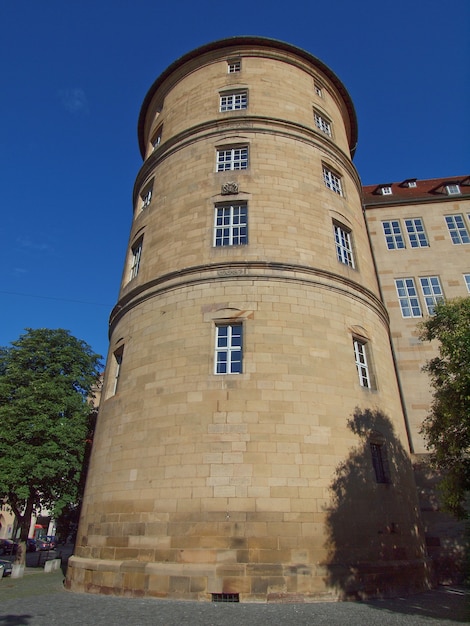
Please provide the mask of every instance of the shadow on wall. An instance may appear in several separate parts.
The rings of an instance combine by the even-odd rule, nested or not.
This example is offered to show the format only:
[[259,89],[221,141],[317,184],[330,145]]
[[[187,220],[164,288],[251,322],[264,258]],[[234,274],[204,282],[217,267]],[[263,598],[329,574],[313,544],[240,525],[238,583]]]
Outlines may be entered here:
[[325,581],[330,588],[334,588],[342,599],[364,599],[370,597],[386,597],[414,592],[429,588],[429,576],[424,539],[411,461],[396,434],[389,418],[382,411],[357,408],[347,426],[358,438],[358,445],[351,449],[347,459],[337,467],[334,478],[330,486],[331,504],[326,516],[327,548],[326,576]]

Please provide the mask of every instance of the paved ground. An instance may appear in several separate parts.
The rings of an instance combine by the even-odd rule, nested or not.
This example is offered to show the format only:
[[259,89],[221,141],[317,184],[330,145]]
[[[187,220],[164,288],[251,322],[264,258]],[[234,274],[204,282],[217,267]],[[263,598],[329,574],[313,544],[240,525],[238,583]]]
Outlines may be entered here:
[[262,604],[227,604],[127,598],[71,593],[63,589],[63,574],[60,570],[49,574],[44,573],[41,568],[27,568],[24,578],[18,579],[5,578],[0,580],[0,626],[47,626],[51,625],[72,626],[148,626],[152,625],[179,626],[269,626],[281,625],[360,626],[399,626],[444,625],[470,622],[470,591],[459,588],[441,588],[407,598],[356,603]]

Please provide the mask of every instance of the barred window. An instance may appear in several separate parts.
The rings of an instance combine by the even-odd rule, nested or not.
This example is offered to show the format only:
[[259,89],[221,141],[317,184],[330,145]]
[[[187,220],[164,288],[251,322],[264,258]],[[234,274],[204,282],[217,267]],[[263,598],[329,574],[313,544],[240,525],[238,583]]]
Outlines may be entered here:
[[243,245],[248,243],[248,220],[247,203],[240,203],[238,204],[228,204],[216,205],[215,209],[214,224],[214,247],[225,246]]
[[240,170],[247,169],[248,165],[248,149],[247,145],[242,147],[225,149],[217,149],[217,171]]

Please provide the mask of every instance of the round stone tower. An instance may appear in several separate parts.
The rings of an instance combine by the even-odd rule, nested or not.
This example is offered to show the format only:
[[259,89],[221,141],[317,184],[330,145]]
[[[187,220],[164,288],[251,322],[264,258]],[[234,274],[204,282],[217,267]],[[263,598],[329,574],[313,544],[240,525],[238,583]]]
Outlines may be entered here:
[[176,61],[154,82],[143,103],[137,132],[144,161],[135,183],[132,225],[119,298],[110,318],[110,346],[100,409],[75,553],[69,564],[67,587],[74,590],[144,596],[257,601],[366,596],[422,587],[427,583],[424,550],[412,472],[408,456],[406,428],[389,340],[388,317],[381,300],[361,204],[361,183],[352,162],[357,136],[355,110],[346,89],[332,71],[309,53],[286,43],[258,37],[234,37],[202,46]]

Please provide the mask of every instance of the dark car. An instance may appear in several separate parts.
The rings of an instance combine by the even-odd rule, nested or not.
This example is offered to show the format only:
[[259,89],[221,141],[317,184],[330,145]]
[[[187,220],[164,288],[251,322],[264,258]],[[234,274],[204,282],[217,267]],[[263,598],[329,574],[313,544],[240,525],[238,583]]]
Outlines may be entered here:
[[57,542],[55,536],[46,536],[44,539],[44,540],[49,542],[51,547],[51,549],[55,549]]
[[3,577],[5,577],[11,575],[12,571],[12,564],[9,560],[0,559],[0,572],[3,568]]
[[54,549],[54,545],[49,541],[46,538],[42,539],[37,538],[35,541],[36,545],[36,550],[41,551],[50,550]]
[[18,544],[13,541],[9,539],[0,539],[0,555],[12,555],[16,554],[18,548]]
[[36,540],[32,538],[28,538],[26,541],[26,551],[29,552],[35,552],[37,548],[36,547]]

